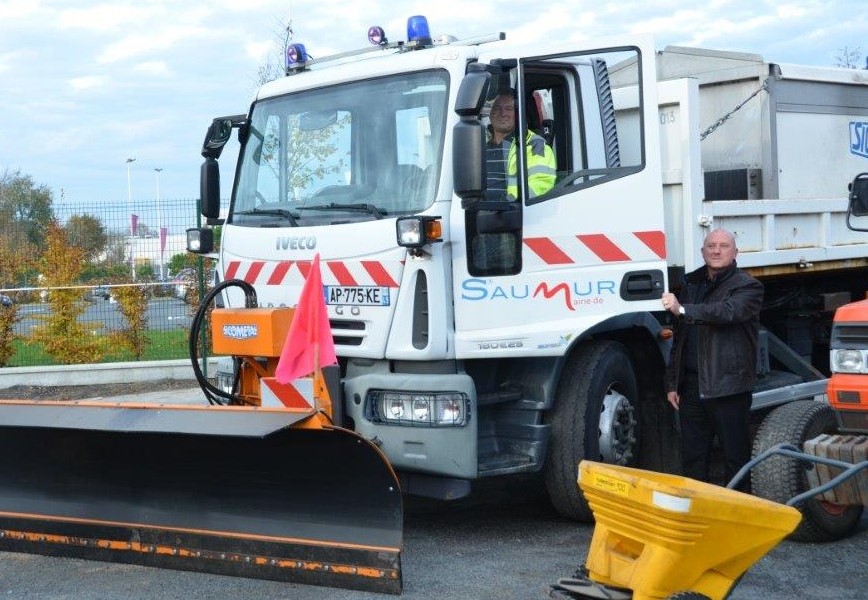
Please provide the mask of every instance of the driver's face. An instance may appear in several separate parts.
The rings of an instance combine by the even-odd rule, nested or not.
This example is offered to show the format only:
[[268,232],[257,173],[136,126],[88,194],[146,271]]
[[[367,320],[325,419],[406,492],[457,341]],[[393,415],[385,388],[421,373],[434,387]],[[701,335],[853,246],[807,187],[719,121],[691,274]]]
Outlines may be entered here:
[[490,119],[493,129],[500,134],[507,135],[513,131],[515,127],[515,104],[513,99],[509,96],[498,96],[493,103],[490,114]]

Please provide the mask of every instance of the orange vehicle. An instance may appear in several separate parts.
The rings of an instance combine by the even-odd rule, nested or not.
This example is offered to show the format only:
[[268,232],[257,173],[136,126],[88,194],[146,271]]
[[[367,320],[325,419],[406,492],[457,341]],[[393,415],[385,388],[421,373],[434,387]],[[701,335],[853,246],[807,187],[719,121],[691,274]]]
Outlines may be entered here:
[[828,385],[828,402],[835,412],[839,428],[843,432],[868,436],[868,299],[844,305],[835,312],[830,349],[833,372]]

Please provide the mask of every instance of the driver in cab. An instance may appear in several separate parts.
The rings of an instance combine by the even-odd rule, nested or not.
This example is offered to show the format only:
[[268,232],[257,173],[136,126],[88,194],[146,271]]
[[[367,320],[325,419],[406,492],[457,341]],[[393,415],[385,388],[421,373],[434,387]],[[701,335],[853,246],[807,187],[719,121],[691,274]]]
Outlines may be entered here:
[[[487,188],[490,199],[503,199],[504,192],[508,201],[516,201],[518,196],[516,123],[516,106],[514,89],[498,93],[491,106],[489,136],[486,150]],[[552,150],[541,136],[528,130],[525,135],[528,188],[530,199],[541,195],[552,189],[556,180],[556,160]]]

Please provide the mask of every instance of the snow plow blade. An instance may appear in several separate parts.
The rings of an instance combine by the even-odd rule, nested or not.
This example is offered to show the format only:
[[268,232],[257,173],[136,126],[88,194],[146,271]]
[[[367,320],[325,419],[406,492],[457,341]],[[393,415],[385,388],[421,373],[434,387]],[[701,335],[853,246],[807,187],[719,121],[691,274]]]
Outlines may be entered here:
[[0,550],[57,555],[397,594],[401,593],[402,499],[396,476],[381,452],[364,438],[341,428],[316,425],[316,413],[229,406],[129,405],[72,402],[0,401]]

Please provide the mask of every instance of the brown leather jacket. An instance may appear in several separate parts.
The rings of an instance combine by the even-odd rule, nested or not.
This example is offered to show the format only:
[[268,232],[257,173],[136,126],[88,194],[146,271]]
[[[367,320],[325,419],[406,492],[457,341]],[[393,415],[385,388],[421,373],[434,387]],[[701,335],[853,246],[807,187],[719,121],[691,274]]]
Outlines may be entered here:
[[666,373],[667,391],[678,390],[683,376],[682,359],[686,326],[694,324],[697,337],[699,390],[701,398],[713,398],[753,390],[756,375],[759,315],[763,303],[764,289],[760,282],[738,268],[734,261],[731,266],[718,274],[714,281],[709,283],[702,298],[698,298],[698,288],[706,278],[706,266],[702,267],[685,276],[685,284],[679,294],[679,301],[685,309],[685,316],[678,319],[674,329],[674,340]]

